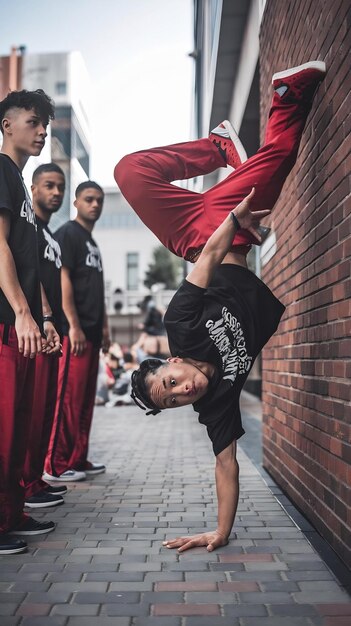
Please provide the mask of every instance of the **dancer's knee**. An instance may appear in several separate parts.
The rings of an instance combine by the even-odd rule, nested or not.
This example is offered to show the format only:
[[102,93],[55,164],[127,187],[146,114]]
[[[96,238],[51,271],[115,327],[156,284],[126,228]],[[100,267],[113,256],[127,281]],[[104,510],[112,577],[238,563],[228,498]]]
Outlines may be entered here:
[[127,185],[130,175],[133,170],[134,158],[133,160],[134,154],[128,154],[123,157],[116,165],[114,171],[114,177],[119,188],[123,192],[124,187]]

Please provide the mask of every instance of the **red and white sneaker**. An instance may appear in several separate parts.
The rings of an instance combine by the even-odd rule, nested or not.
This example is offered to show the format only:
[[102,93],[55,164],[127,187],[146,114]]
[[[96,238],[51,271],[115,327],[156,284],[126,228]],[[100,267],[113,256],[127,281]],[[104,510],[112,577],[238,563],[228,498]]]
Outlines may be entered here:
[[285,100],[289,101],[311,100],[320,82],[324,79],[326,72],[326,64],[322,61],[313,61],[291,68],[274,74],[272,78],[272,84],[277,94]]
[[209,140],[213,142],[219,150],[226,163],[235,169],[248,159],[247,154],[238,136],[230,122],[225,120],[209,133]]

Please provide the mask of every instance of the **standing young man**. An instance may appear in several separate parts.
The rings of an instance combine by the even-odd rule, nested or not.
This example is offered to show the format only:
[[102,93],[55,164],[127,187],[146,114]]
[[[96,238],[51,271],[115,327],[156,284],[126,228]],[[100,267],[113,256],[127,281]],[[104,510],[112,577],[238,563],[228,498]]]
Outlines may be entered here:
[[[25,505],[30,508],[38,508],[55,506],[65,503],[62,496],[68,489],[63,485],[55,487],[43,482],[42,477],[54,416],[56,402],[59,358],[59,354],[37,354],[35,361],[35,380],[31,427],[29,435],[23,478],[25,489]],[[33,206],[36,217],[40,273],[41,282],[44,288],[52,313],[53,321],[58,332],[62,336],[61,268],[62,264],[60,247],[49,227],[51,216],[58,211],[62,203],[65,190],[65,178],[62,170],[56,163],[48,163],[39,166],[34,172],[32,178],[32,190]]]
[[54,353],[60,350],[60,340],[50,319],[52,313],[44,294],[42,303],[37,249],[36,222],[30,199],[22,177],[22,171],[29,157],[39,155],[45,143],[47,125],[54,116],[53,102],[42,90],[30,92],[24,90],[10,93],[0,104],[0,122],[3,140],[0,156],[0,376],[1,384],[0,409],[0,554],[13,554],[26,550],[25,542],[11,536],[13,532],[18,535],[35,535],[53,531],[55,526],[54,522],[40,523],[23,514],[24,490],[21,482],[32,409],[35,356],[43,351]]
[[44,478],[48,480],[61,481],[76,481],[105,471],[105,466],[88,461],[88,443],[94,407],[100,347],[109,347],[109,334],[104,302],[104,288],[101,255],[98,247],[91,234],[95,224],[102,212],[104,195],[102,188],[94,181],[87,181],[77,186],[75,205],[77,212],[77,218],[63,225],[55,234],[60,244],[62,253],[62,266],[61,276],[64,323],[63,356],[60,360],[58,390],[54,422],[46,461]]
[[[272,209],[296,160],[302,134],[315,92],[325,73],[325,64],[317,60],[273,75],[274,94],[263,147],[254,156],[247,160],[239,139],[227,121],[220,124],[206,139],[144,151],[127,156],[116,166],[115,178],[123,194],[141,218],[170,250],[197,263],[171,301],[165,316],[165,324],[172,356],[166,364],[156,358],[144,361],[132,379],[134,400],[155,415],[162,409],[192,404],[199,415],[199,421],[206,426],[216,457],[216,483],[218,503],[218,524],[215,530],[190,537],[178,537],[164,543],[169,548],[178,548],[179,552],[197,546],[206,546],[209,551],[227,544],[235,517],[239,492],[239,470],[236,458],[236,442],[243,434],[239,403],[240,392],[256,357],[274,332],[285,308],[261,281],[247,268],[246,255],[252,244],[260,245],[259,223]],[[226,179],[201,195],[175,186],[170,182],[209,173],[228,164],[236,169]]]

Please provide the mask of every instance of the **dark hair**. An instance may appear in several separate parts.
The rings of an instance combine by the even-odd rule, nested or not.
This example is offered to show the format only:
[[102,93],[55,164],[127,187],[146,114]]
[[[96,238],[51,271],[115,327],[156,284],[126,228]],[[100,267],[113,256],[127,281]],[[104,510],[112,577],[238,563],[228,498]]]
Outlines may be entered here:
[[63,170],[55,163],[50,163],[42,164],[37,167],[33,173],[32,178],[32,183],[36,183],[35,182],[41,174],[46,173],[54,172],[60,174],[65,178]]
[[141,409],[145,410],[148,409],[152,409],[145,414],[150,414],[154,415],[158,414],[161,410],[150,398],[149,390],[147,386],[146,379],[149,374],[155,374],[159,368],[167,363],[159,359],[151,359],[146,359],[140,364],[140,368],[132,373],[131,382],[132,387],[131,396],[134,401]]
[[30,111],[32,108],[46,126],[48,124],[50,119],[54,119],[55,115],[54,108],[54,102],[41,88],[34,91],[20,90],[22,91],[11,91],[0,103],[0,123],[1,131],[3,132],[2,122],[8,110],[15,108],[21,108]]
[[80,183],[77,187],[75,193],[75,197],[77,198],[85,189],[92,188],[96,189],[102,193],[104,196],[104,192],[100,185],[99,185],[95,182],[90,180]]

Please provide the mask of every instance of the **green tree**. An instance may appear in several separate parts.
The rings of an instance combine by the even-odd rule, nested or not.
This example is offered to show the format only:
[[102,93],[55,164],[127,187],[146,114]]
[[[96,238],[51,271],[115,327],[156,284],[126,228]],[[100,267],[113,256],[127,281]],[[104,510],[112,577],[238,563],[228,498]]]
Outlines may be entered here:
[[153,250],[153,260],[149,265],[145,275],[144,284],[149,288],[156,283],[164,283],[166,289],[176,289],[179,285],[182,275],[183,260],[170,253],[164,246],[159,246]]

